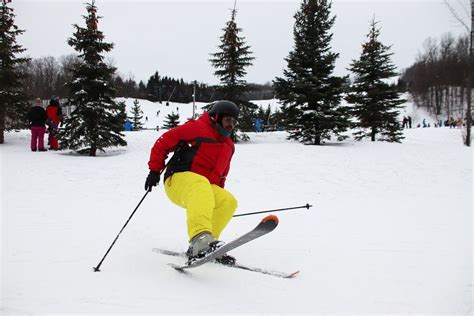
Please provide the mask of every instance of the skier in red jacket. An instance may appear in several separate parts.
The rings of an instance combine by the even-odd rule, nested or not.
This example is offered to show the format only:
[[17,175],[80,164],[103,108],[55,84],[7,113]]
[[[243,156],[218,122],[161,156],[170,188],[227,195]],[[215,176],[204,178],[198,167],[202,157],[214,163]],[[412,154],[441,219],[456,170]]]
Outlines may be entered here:
[[[191,120],[164,133],[155,143],[151,151],[150,159],[148,164],[150,171],[145,183],[145,190],[150,190],[159,183],[161,172],[166,168],[164,179],[165,190],[168,197],[175,204],[187,210],[187,225],[189,240],[189,247],[187,254],[190,259],[203,256],[214,249],[220,235],[232,217],[237,206],[237,200],[224,187],[234,149],[234,144],[229,136],[236,125],[240,109],[232,102],[228,101],[216,101],[211,105],[211,109],[196,120]],[[234,264],[236,259],[228,255],[224,255],[216,260],[225,264]],[[170,152],[175,152],[166,166],[165,161]]]
[[61,122],[62,115],[61,106],[60,108],[59,98],[52,97],[49,104],[46,109],[48,117],[48,124],[49,140],[50,150],[59,150],[59,143],[57,138],[57,134],[58,128]]

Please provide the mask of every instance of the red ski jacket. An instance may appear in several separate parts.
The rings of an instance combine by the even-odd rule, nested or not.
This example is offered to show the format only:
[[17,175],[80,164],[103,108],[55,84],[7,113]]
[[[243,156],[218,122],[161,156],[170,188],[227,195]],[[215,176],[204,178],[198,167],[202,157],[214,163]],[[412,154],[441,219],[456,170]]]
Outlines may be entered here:
[[174,154],[166,166],[165,179],[177,172],[192,171],[205,177],[212,183],[224,188],[226,177],[229,171],[231,158],[234,152],[234,144],[230,137],[224,137],[220,133],[213,125],[208,113],[204,113],[198,120],[191,120],[166,132],[157,140],[152,148],[148,164],[151,171],[160,172],[165,168],[165,161],[169,153],[174,151]]
[[46,111],[49,119],[57,126],[58,126],[60,122],[60,118],[62,114],[62,112],[60,106],[56,105],[50,105],[52,104],[48,105]]

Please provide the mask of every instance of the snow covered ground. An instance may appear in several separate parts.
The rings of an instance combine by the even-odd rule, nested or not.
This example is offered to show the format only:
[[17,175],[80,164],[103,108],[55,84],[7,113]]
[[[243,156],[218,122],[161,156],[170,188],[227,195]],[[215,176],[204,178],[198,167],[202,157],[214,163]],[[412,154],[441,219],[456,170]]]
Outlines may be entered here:
[[[172,113],[179,114],[181,123],[184,123],[187,119],[192,117],[193,111],[193,103],[187,103],[189,104],[162,101],[162,103],[139,99],[139,105],[143,113],[142,121],[144,128],[151,129],[162,128],[166,116]],[[403,104],[404,108],[400,111],[400,115],[399,119],[401,124],[403,116],[411,116],[413,120],[413,126],[422,125],[422,121],[426,118],[426,123],[432,126],[440,119],[444,121],[444,120],[448,119],[447,114],[439,115],[439,117],[434,117],[424,109],[420,108],[415,108],[408,94],[403,94],[401,97],[407,101]],[[275,99],[269,100],[253,100],[252,102],[265,110],[270,106],[272,115],[275,111],[275,110],[281,107],[279,100]],[[117,98],[117,100],[125,102],[127,108],[128,116],[132,118],[132,108],[135,99],[131,98]],[[203,112],[202,107],[207,103],[197,102],[195,104],[195,113],[200,114]],[[347,104],[345,100],[341,100],[343,105]]]
[[[168,262],[181,263],[182,259],[156,254],[150,250],[155,246],[183,252],[187,247],[184,211],[168,201],[161,185],[148,195],[120,237],[103,264],[101,273],[92,271],[145,192],[143,188],[150,148],[162,131],[126,132],[127,147],[114,149],[98,157],[82,157],[62,152],[30,152],[28,131],[6,134],[6,143],[0,146],[2,214],[1,221],[1,315],[14,315],[90,313],[98,314],[137,313],[269,314],[323,313],[366,314],[430,314],[439,313],[465,315],[473,314],[472,241],[472,150],[461,145],[461,130],[445,128],[407,129],[403,144],[346,141],[319,146],[306,146],[286,140],[284,132],[250,134],[251,142],[238,144],[226,187],[239,199],[238,213],[310,204],[314,208],[277,213],[281,223],[274,232],[232,252],[241,263],[283,271],[302,271],[296,279],[284,279],[208,264],[184,275],[167,266]],[[229,241],[254,227],[264,215],[234,218],[221,237]],[[149,128],[156,126],[156,105],[148,104]],[[192,113],[192,106],[181,105],[183,118]]]

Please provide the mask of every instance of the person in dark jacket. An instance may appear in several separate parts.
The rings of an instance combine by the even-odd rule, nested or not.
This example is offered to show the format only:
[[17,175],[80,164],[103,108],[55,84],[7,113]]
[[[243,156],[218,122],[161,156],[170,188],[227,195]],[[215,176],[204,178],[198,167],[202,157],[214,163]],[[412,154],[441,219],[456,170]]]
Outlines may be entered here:
[[62,117],[62,111],[60,105],[59,99],[53,96],[50,101],[49,105],[47,106],[46,110],[48,118],[48,126],[49,138],[48,138],[51,151],[52,150],[59,150],[59,143],[57,137],[57,133]]
[[[162,171],[166,169],[164,176],[165,191],[169,199],[177,205],[187,210],[187,226],[189,241],[189,247],[187,253],[189,259],[201,257],[213,250],[218,243],[218,238],[232,217],[237,207],[237,201],[233,195],[224,188],[234,150],[234,144],[230,136],[236,125],[240,109],[231,101],[216,101],[211,106],[210,111],[206,112],[196,120],[191,120],[166,132],[157,140],[152,148],[148,165],[150,171],[145,183],[145,189],[151,191],[152,187],[158,184]],[[216,260],[225,264],[235,264],[235,259],[227,254]],[[166,166],[165,161],[170,152],[175,152]]]
[[34,103],[28,114],[27,118],[29,122],[31,133],[31,150],[34,151],[38,150],[39,152],[46,151],[44,144],[44,136],[46,129],[45,124],[46,126],[47,116],[45,109],[43,108],[41,99],[37,98]]

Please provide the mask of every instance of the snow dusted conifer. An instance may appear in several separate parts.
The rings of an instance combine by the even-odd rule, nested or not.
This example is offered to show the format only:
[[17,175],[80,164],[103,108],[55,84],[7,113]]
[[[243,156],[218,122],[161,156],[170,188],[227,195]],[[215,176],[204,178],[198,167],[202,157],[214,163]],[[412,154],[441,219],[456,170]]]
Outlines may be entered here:
[[173,111],[172,113],[167,115],[164,121],[164,123],[163,128],[168,129],[174,128],[180,124],[180,118],[179,113],[176,113],[176,115]]
[[391,61],[391,57],[390,46],[383,45],[379,40],[380,30],[377,26],[377,22],[373,19],[371,24],[367,42],[363,43],[362,48],[362,52],[358,60],[353,60],[349,69],[355,75],[355,79],[346,98],[347,101],[352,104],[351,113],[358,121],[353,125],[357,130],[354,134],[356,140],[360,140],[366,137],[370,137],[371,141],[376,141],[376,134],[380,134],[379,141],[400,142],[404,138],[402,135],[402,128],[399,122],[399,111],[400,105],[406,101],[401,99],[396,85],[388,83],[387,80],[397,75],[396,68]]
[[141,121],[143,118],[143,111],[142,111],[138,100],[136,99],[135,98],[132,109],[132,117],[129,118],[132,120],[133,126],[133,130],[137,131],[143,129],[143,125]]
[[295,139],[306,144],[320,145],[326,139],[330,139],[334,134],[339,141],[348,137],[341,134],[349,127],[348,117],[344,108],[340,106],[345,78],[332,76],[338,54],[331,52],[330,42],[332,38],[330,31],[336,17],[330,17],[331,2],[327,0],[303,0],[299,11],[295,14],[294,37],[294,48],[286,59],[288,68],[284,70],[284,78],[277,77],[274,81],[276,94],[283,104],[282,110],[285,118],[283,124],[287,127],[290,139]]
[[28,109],[28,103],[27,98],[22,91],[22,84],[21,80],[25,75],[19,70],[19,66],[29,60],[29,58],[21,58],[16,56],[26,50],[16,42],[16,37],[24,32],[24,30],[20,30],[14,23],[15,14],[13,13],[13,9],[8,6],[9,1],[1,1],[0,4],[0,94],[0,144],[4,144],[4,132],[22,126],[25,114]]
[[258,106],[244,99],[244,94],[251,89],[244,79],[240,79],[247,74],[245,68],[252,65],[254,58],[250,50],[250,46],[245,43],[245,38],[238,35],[243,30],[238,27],[235,18],[237,10],[234,8],[231,14],[231,19],[226,23],[226,27],[223,29],[224,33],[220,38],[219,52],[211,54],[210,62],[216,70],[213,74],[219,78],[221,85],[216,88],[223,99],[234,102],[240,108],[239,128],[245,131],[251,130],[257,107]]
[[97,16],[97,8],[94,0],[87,4],[87,16],[84,16],[86,23],[85,28],[74,25],[76,31],[68,42],[79,54],[80,61],[73,70],[73,80],[68,84],[72,93],[72,104],[76,106],[70,117],[66,120],[64,129],[60,134],[62,147],[74,150],[80,153],[87,153],[91,156],[96,156],[97,149],[104,152],[104,148],[115,146],[123,146],[127,144],[122,133],[123,124],[126,118],[125,103],[113,100],[115,89],[112,85],[112,76],[116,69],[105,64],[103,53],[112,50],[113,44],[104,42],[104,35],[97,27],[99,16]]

